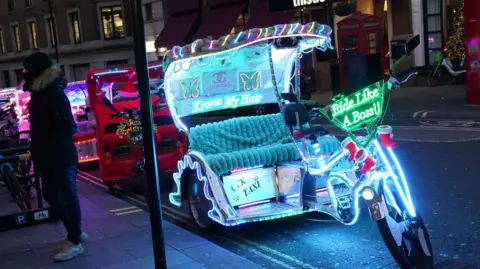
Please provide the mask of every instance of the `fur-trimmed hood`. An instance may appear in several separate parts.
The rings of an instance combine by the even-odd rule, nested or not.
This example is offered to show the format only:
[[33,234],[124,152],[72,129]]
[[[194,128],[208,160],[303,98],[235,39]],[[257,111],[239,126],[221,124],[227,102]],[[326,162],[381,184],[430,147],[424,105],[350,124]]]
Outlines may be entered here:
[[36,92],[44,90],[49,87],[47,87],[47,86],[57,79],[61,77],[62,72],[60,68],[57,66],[53,66],[49,68],[48,68],[32,81],[30,85],[28,85],[28,90],[32,92]]

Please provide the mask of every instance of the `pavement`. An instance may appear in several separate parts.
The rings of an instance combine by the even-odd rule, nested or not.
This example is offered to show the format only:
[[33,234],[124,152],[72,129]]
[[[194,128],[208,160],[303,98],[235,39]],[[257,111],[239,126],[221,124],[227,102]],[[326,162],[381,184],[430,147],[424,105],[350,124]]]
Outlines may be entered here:
[[[480,105],[466,105],[466,85],[444,85],[446,86],[428,87],[404,87],[393,91],[391,97],[389,115],[395,118],[404,119],[414,118],[431,119],[480,119]],[[328,104],[331,99],[331,92],[318,92],[312,94],[312,99],[322,104]]]
[[[405,169],[417,208],[427,224],[432,241],[437,269],[471,269],[480,268],[480,210],[477,206],[480,202],[478,177],[480,170],[478,154],[476,149],[480,148],[480,130],[473,125],[427,126],[425,122],[436,123],[440,121],[412,119],[409,126],[396,126],[394,121],[395,139],[400,143],[396,151]],[[211,234],[205,234],[195,228],[187,210],[172,207],[166,198],[169,191],[165,189],[162,193],[162,205],[166,219],[265,268],[274,269],[282,268],[291,269],[303,268],[336,269],[371,269],[378,268],[399,269],[385,246],[376,226],[369,217],[368,211],[363,208],[359,222],[353,226],[344,226],[336,222],[326,220],[318,221],[317,215],[308,215],[226,228],[220,228]],[[132,185],[119,185],[118,194],[140,206],[144,201],[141,190]],[[90,182],[98,182],[98,170],[88,170],[79,174],[81,179]]]
[[[0,233],[0,269],[76,269],[149,269],[154,268],[153,253],[149,214],[145,211],[133,205],[112,196],[105,191],[83,181],[79,181],[78,186],[83,215],[83,228],[89,235],[89,239],[83,245],[85,249],[85,254],[65,263],[53,263],[54,250],[65,235],[64,227],[58,223],[51,223]],[[177,226],[164,220],[165,242],[167,265],[169,269],[183,269],[246,268],[257,269],[262,267],[219,246]],[[4,205],[9,196],[0,196]]]

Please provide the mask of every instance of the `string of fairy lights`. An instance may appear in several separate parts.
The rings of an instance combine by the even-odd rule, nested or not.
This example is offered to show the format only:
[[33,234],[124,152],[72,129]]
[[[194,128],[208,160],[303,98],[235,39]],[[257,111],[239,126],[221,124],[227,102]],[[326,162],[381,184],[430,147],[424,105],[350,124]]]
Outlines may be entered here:
[[453,30],[445,46],[447,54],[447,58],[452,61],[453,60],[461,60],[465,59],[466,53],[465,43],[464,36],[464,2],[465,1],[461,0],[459,4],[459,8],[453,11]]

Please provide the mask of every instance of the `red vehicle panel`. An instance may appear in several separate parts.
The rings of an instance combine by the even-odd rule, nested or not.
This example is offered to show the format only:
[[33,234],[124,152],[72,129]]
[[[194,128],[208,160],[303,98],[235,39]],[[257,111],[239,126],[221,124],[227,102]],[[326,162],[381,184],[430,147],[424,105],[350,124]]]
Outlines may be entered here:
[[[123,69],[107,70],[89,69],[86,80],[90,105],[93,113],[96,127],[97,151],[99,156],[100,176],[107,184],[112,184],[114,180],[129,178],[135,176],[137,172],[137,164],[143,161],[141,149],[130,145],[127,137],[118,134],[119,125],[126,119],[116,116],[114,111],[121,111],[125,109],[140,108],[139,99],[134,88],[135,95],[126,97],[117,95],[116,88],[133,87],[136,80],[136,72],[131,66]],[[185,153],[186,137],[178,131],[167,107],[153,112],[154,122],[157,128],[156,138],[158,166],[161,172],[175,171],[178,159]],[[150,89],[158,89],[158,79],[162,74],[160,65],[152,64],[149,69],[150,80],[154,80]],[[105,91],[100,90],[108,84],[112,92],[112,107],[105,103]],[[152,94],[152,102],[157,103],[162,101],[161,94]]]

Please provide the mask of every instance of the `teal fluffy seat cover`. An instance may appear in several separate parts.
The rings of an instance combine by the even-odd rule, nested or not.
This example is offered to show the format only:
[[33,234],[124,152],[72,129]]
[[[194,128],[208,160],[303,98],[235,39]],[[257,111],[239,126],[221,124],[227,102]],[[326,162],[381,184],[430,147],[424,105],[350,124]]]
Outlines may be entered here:
[[[189,149],[204,154],[210,167],[218,175],[224,175],[229,173],[232,169],[244,168],[261,165],[273,165],[277,163],[292,161],[301,159],[297,149],[284,122],[281,114],[272,114],[268,115],[235,118],[215,123],[206,124],[194,127],[190,129],[189,142]],[[319,138],[321,146],[322,152],[329,153],[333,152],[339,147],[339,142],[334,138],[327,143],[325,138]]]

